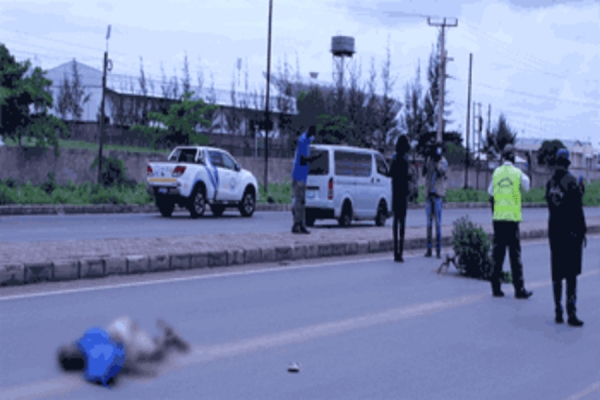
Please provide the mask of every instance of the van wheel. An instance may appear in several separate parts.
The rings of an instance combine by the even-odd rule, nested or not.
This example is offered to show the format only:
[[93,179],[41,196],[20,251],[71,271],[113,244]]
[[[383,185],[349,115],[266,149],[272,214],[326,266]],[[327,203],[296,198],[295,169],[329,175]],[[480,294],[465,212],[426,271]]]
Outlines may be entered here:
[[343,227],[347,227],[350,226],[352,219],[352,207],[349,202],[345,202],[342,208],[342,211],[338,221],[339,225]]
[[157,197],[156,201],[156,205],[159,210],[160,214],[164,217],[171,217],[174,210],[175,204],[174,202],[167,199],[161,196],[162,197]]
[[191,218],[197,218],[203,215],[205,211],[206,207],[206,197],[205,193],[204,188],[198,185],[194,189],[189,199],[188,205],[188,209],[190,213]]
[[380,227],[385,225],[387,218],[387,207],[385,201],[381,201],[379,204],[376,216],[375,221],[376,226]]

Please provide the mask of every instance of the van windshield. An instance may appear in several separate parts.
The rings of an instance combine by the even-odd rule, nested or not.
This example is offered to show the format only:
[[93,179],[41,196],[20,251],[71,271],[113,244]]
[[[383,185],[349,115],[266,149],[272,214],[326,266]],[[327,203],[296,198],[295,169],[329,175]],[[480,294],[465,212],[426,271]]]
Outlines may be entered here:
[[329,175],[329,168],[328,151],[324,150],[311,149],[311,156],[316,156],[317,158],[309,164],[309,175]]

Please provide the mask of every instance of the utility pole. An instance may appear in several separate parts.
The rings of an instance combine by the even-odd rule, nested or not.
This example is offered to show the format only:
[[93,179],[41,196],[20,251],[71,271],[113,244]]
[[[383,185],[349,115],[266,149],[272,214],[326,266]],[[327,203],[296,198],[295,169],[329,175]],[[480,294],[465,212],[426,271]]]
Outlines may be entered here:
[[102,172],[103,150],[103,142],[105,119],[105,103],[106,81],[107,70],[109,61],[108,56],[108,41],[110,37],[111,25],[108,25],[106,40],[106,50],[104,54],[103,67],[102,90],[102,94],[100,116],[99,148],[98,163],[98,184],[102,184]]
[[445,18],[443,18],[443,22],[439,23],[432,23],[430,17],[427,19],[429,26],[437,26],[441,27],[441,34],[440,75],[440,95],[438,109],[437,143],[441,144],[443,140],[443,119],[445,86],[447,54],[445,50],[445,27],[455,27],[459,25],[457,20],[452,24],[447,23]]
[[271,47],[272,16],[272,6],[273,0],[269,0],[269,9],[268,32],[267,72],[266,102],[265,109],[265,157],[264,180],[264,185],[265,199],[268,194],[268,140],[270,124],[269,112],[270,94],[270,81]]
[[469,68],[468,91],[467,111],[466,124],[466,151],[465,174],[465,179],[464,188],[468,190],[469,184],[468,178],[469,160],[469,154],[470,148],[469,143],[470,129],[470,120],[471,98],[471,93],[472,71],[472,62],[473,56],[470,52],[469,59]]
[[[477,146],[478,162],[476,168],[476,189],[479,190],[479,177],[481,158],[481,128],[482,124],[481,113],[481,103],[474,103],[473,105],[474,111],[474,123],[475,123],[473,135],[477,137]],[[475,109],[477,105],[479,113],[475,116]],[[476,132],[478,133],[476,136]]]

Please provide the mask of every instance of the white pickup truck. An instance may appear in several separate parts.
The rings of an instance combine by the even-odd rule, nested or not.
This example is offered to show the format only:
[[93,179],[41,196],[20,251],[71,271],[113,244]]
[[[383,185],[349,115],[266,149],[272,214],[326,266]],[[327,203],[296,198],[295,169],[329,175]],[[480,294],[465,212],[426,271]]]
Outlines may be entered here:
[[257,181],[251,172],[241,168],[240,164],[226,151],[216,148],[196,146],[178,146],[171,153],[166,162],[150,162],[147,167],[147,191],[155,197],[156,204],[162,216],[170,218],[176,204],[188,209],[192,218],[196,218],[203,215],[208,204],[213,215],[221,216],[227,207],[237,207],[243,217],[251,217],[255,210],[258,191]]

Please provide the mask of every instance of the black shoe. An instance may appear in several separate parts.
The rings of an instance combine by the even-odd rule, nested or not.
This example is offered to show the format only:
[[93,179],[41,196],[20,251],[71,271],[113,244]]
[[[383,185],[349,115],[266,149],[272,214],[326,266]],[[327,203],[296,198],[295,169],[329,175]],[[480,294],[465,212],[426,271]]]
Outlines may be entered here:
[[300,226],[300,233],[306,234],[310,234],[310,230],[309,232],[305,226]]
[[432,250],[429,248],[425,254],[425,257],[432,257]]
[[293,228],[292,226],[292,231],[290,232],[295,233],[301,233],[300,229],[300,225],[296,224],[294,224]]
[[564,323],[563,315],[563,311],[562,310],[558,310],[556,311],[555,312],[555,321],[557,324],[561,324]]
[[527,299],[533,295],[533,293],[532,291],[528,291],[524,289],[522,289],[515,294],[515,297],[518,299]]
[[570,317],[569,315],[568,321],[567,321],[570,326],[579,327],[583,326],[583,321],[579,320],[576,315],[571,315]]
[[395,256],[394,261],[397,262],[403,263],[404,261],[403,257],[401,256]]
[[436,250],[436,255],[437,259],[441,259],[441,250]]
[[504,292],[503,292],[500,290],[493,290],[493,297],[504,297]]

